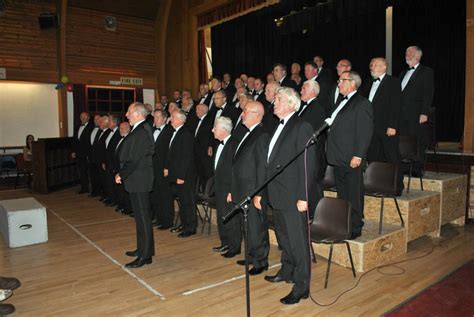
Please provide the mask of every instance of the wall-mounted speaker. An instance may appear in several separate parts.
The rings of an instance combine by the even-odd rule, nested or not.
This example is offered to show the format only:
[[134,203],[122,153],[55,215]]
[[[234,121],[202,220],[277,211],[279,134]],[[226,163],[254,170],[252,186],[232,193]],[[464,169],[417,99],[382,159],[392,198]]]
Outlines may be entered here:
[[106,30],[111,31],[116,31],[117,25],[117,21],[115,17],[111,16],[106,16],[104,20],[104,23]]
[[40,29],[57,29],[59,25],[59,23],[58,18],[56,14],[41,14],[38,19],[40,27]]

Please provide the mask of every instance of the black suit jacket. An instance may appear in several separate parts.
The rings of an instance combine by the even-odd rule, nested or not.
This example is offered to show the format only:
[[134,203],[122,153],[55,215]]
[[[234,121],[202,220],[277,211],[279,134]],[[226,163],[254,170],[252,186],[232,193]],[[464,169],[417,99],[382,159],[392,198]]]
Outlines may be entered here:
[[319,73],[317,78],[318,82],[323,82],[328,85],[329,85],[329,87],[333,84],[335,80],[334,78],[335,76],[333,72],[329,69],[325,67],[323,67]]
[[[235,138],[230,137],[224,146],[214,171],[215,191],[216,196],[221,197],[226,197],[231,190],[232,170],[232,161],[234,153],[235,147]],[[213,168],[215,163],[217,147],[212,158]]]
[[236,150],[232,160],[232,176],[231,191],[233,202],[239,202],[247,195],[259,185],[262,184],[265,178],[265,161],[266,163],[265,149],[268,142],[268,135],[265,133],[262,125],[258,125],[246,138],[237,150],[238,143],[235,144]]
[[154,143],[154,153],[152,159],[153,164],[154,180],[155,185],[157,185],[164,180],[163,172],[168,153],[169,147],[169,142],[173,133],[173,129],[170,124],[166,124],[163,129],[160,133],[157,139]]
[[[110,133],[111,133],[111,129],[106,129],[102,134],[98,140],[92,145],[90,159],[93,163],[98,164],[104,163],[106,160],[106,152],[105,141]],[[100,131],[96,132],[100,134]]]
[[195,102],[195,105],[202,104],[200,103],[205,104],[208,106],[209,106],[213,94],[210,92],[208,92],[205,96],[204,100],[201,103],[201,101],[203,98],[203,96],[199,97]]
[[153,175],[152,158],[154,151],[154,142],[150,126],[147,122],[143,122],[134,127],[134,128],[121,143],[120,158],[120,169],[119,174],[127,192],[131,193],[148,192],[152,192],[153,182]]
[[[292,210],[296,209],[296,201],[301,200],[306,201],[304,154],[301,155],[284,170],[282,168],[294,155],[302,150],[311,136],[313,131],[311,125],[294,114],[285,125],[274,146],[267,163],[266,170],[267,177],[278,171],[282,171],[268,185],[268,197],[270,205],[275,209],[284,210]],[[307,163],[306,168],[309,188],[311,183],[311,179],[314,174],[315,158],[315,150],[308,150],[306,155]],[[268,145],[264,155],[266,160],[269,150]]]
[[[236,108],[234,104],[230,102],[227,102],[223,111],[222,110],[221,116],[229,117],[232,121],[233,126],[235,125],[241,112],[240,109]],[[217,112],[217,107],[214,107],[211,115],[214,119],[212,124],[214,124],[214,122]]]
[[106,149],[106,158],[105,162],[108,169],[113,169],[115,151],[118,143],[121,138],[120,131],[118,127],[115,132],[111,138]]
[[[326,117],[326,113],[325,108],[321,105],[319,101],[319,96],[310,102],[304,110],[300,109],[301,111],[297,114],[301,119],[309,123],[314,131],[320,128],[323,124]],[[326,145],[326,131],[318,137],[318,141],[313,147],[315,151],[315,173],[317,179],[321,181],[324,177],[327,164],[325,151]]]
[[348,167],[353,156],[362,158],[362,160],[366,160],[367,150],[372,138],[373,128],[373,111],[370,102],[364,97],[355,92],[338,114],[329,129],[327,144],[327,157],[328,163],[332,165]]
[[[400,81],[396,78],[386,74],[380,83],[378,88],[371,103],[372,103],[374,118],[374,133],[386,136],[387,128],[392,128],[398,130],[401,99],[401,90]],[[361,95],[368,98],[370,93],[371,88],[374,82],[372,78],[369,78],[363,86],[361,90]]]
[[271,103],[267,101],[264,105],[265,109],[265,113],[262,120],[262,123],[266,132],[271,135],[276,128],[279,122],[279,120],[276,115],[275,116],[273,111],[274,107],[275,106]]
[[196,135],[195,129],[192,133],[194,137],[194,155],[197,169],[200,169],[199,174],[202,175],[212,175],[213,171],[212,164],[212,158],[208,154],[208,150],[209,146],[213,147],[215,142],[214,141],[214,137],[211,131],[214,125],[214,120],[211,116],[207,115],[202,120],[202,122]]
[[[401,105],[400,128],[400,133],[403,135],[415,135],[419,133],[419,117],[421,114],[425,115],[429,115],[432,104],[434,93],[434,73],[432,69],[423,65],[419,65],[412,75],[405,88],[401,93]],[[402,81],[407,71],[406,69],[399,75],[400,81]]]
[[195,169],[194,162],[194,137],[188,129],[183,126],[178,131],[175,136],[169,149],[164,168],[168,170],[168,181],[175,183],[178,178],[186,181],[190,180],[194,180]]
[[73,150],[76,154],[76,158],[85,158],[89,155],[91,148],[90,139],[91,133],[94,127],[94,125],[92,122],[88,122],[86,126],[85,126],[81,135],[79,139],[78,137],[79,129],[81,125],[76,126],[73,137]]
[[298,92],[299,92],[298,87],[298,86],[295,81],[291,80],[291,78],[287,75],[286,75],[283,80],[280,84],[283,87],[287,87],[292,88]]

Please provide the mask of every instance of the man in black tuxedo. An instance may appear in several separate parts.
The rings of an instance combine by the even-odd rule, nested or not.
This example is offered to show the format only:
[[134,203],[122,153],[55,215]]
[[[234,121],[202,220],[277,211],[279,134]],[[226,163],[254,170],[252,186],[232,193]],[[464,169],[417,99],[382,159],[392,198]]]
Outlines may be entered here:
[[[314,174],[315,158],[315,149],[308,149],[306,156],[306,168],[303,154],[301,155],[286,168],[281,171],[268,185],[268,204],[272,207],[275,231],[280,246],[282,250],[281,259],[282,266],[279,272],[273,276],[265,276],[266,280],[273,283],[285,281],[294,283],[292,290],[288,295],[279,300],[284,304],[296,304],[303,298],[308,298],[310,278],[309,268],[308,221],[307,217],[308,209],[308,201],[305,189],[311,184],[306,184],[306,179],[310,180]],[[303,149],[312,135],[313,130],[310,124],[298,117],[297,113],[301,103],[298,93],[291,88],[281,87],[276,93],[274,112],[280,121],[270,140],[266,154],[267,165],[266,170],[267,177],[280,170],[282,166],[291,160],[295,154]],[[256,196],[255,200],[258,208],[260,198]]]
[[94,197],[98,196],[98,190],[99,186],[97,184],[99,183],[98,168],[92,160],[93,156],[92,152],[93,146],[96,141],[102,132],[99,126],[101,117],[98,113],[94,115],[93,123],[94,125],[91,131],[90,140],[90,149],[88,157],[88,168],[91,187],[91,192],[87,197]]
[[267,133],[271,134],[277,126],[279,121],[277,117],[275,116],[273,111],[276,91],[280,86],[279,82],[273,81],[268,83],[265,87],[265,93],[266,103],[264,104],[265,112],[262,122],[264,128]]
[[265,104],[266,101],[265,96],[265,92],[264,90],[265,86],[261,78],[257,77],[254,84],[255,88],[254,92],[253,97],[255,101],[259,101],[260,103]]
[[292,80],[291,80],[290,76],[287,76],[287,69],[286,65],[279,63],[278,63],[274,65],[273,70],[273,74],[276,82],[277,81],[280,85],[280,86],[292,88],[296,90],[297,88],[297,83]]
[[196,112],[198,120],[197,126],[195,128],[192,132],[194,136],[194,159],[196,164],[196,168],[199,179],[199,183],[202,188],[199,188],[202,192],[209,178],[213,175],[212,158],[208,152],[209,146],[213,146],[214,140],[212,135],[213,121],[214,121],[212,117],[208,115],[208,108],[206,104],[201,104],[196,107]]
[[180,110],[176,110],[171,115],[171,126],[175,129],[169,143],[169,148],[163,174],[170,184],[172,191],[172,197],[165,199],[169,209],[174,207],[168,203],[173,201],[173,197],[178,197],[180,205],[180,214],[181,226],[172,229],[172,232],[179,232],[178,237],[183,238],[196,234],[197,220],[195,201],[195,180],[194,145],[194,138],[191,132],[184,127],[186,120],[186,116],[184,112]]
[[109,121],[108,116],[101,116],[99,122],[99,129],[95,137],[94,143],[91,148],[90,161],[93,166],[94,170],[91,175],[92,193],[101,196],[101,201],[105,199],[104,185],[105,181],[105,169],[106,149],[105,142],[107,138],[111,131],[108,127],[108,123]]
[[231,98],[234,94],[236,90],[235,91],[235,86],[233,85],[231,77],[229,73],[224,73],[223,75],[223,79],[221,85],[222,85],[222,89],[225,91],[228,98]]
[[[243,124],[242,119],[242,115],[239,115],[238,119],[233,129],[232,133],[231,133],[233,138],[238,142],[240,142],[247,132],[248,128]],[[253,101],[253,96],[251,96],[249,92],[243,92],[243,93],[239,95],[239,107],[241,114],[248,102]]]
[[154,151],[152,131],[149,125],[145,123],[146,117],[148,113],[144,105],[138,101],[129,106],[126,116],[133,127],[129,135],[124,139],[120,153],[120,170],[115,176],[115,182],[118,184],[124,183],[125,189],[129,194],[136,224],[137,240],[137,250],[125,252],[127,256],[136,256],[137,258],[125,266],[128,268],[137,268],[152,263],[152,257],[155,253],[154,248],[154,240],[152,228],[150,202],[150,193],[153,187],[153,175],[152,158]]
[[366,160],[367,151],[372,137],[373,127],[373,113],[372,106],[366,98],[357,93],[357,89],[361,86],[361,80],[359,74],[353,71],[342,73],[339,80],[339,90],[343,97],[340,102],[336,104],[336,108],[327,120],[330,126],[327,143],[327,157],[328,163],[334,166],[334,174],[338,197],[346,200],[351,203],[352,210],[351,214],[352,228],[352,233],[351,238],[354,239],[361,235],[363,224],[364,197],[363,176],[363,170]]
[[[313,80],[308,80],[302,85],[301,96],[301,106],[299,112],[297,113],[299,117],[310,124],[314,132],[323,125],[326,118],[327,117],[324,105],[321,104],[319,96],[319,84]],[[309,178],[310,181],[308,202],[309,206],[309,217],[313,220],[315,209],[320,199],[324,196],[322,182],[324,178],[327,164],[325,151],[327,134],[325,132],[318,137],[318,142],[312,147],[315,152],[315,164],[314,175]]]
[[199,85],[199,97],[196,101],[196,104],[206,104],[208,107],[210,103],[212,98],[212,93],[210,93],[209,89],[209,85],[205,83]]
[[234,126],[241,112],[231,103],[226,101],[228,100],[224,91],[219,91],[214,93],[213,97],[215,108],[209,113],[214,119],[218,117],[223,116],[230,118]]
[[371,142],[368,150],[367,157],[369,162],[375,161],[388,162],[395,164],[399,164],[398,129],[398,124],[400,111],[401,95],[400,81],[396,78],[386,73],[388,64],[385,58],[380,57],[371,59],[370,66],[371,77],[361,89],[361,94],[369,100],[372,104],[374,116],[374,129]]
[[[334,107],[335,105],[343,96],[340,94],[337,81],[336,81],[331,85],[330,90],[330,92],[328,96],[328,101],[327,114],[331,114],[335,109]],[[337,75],[337,79],[340,77],[343,72],[352,70],[352,66],[351,62],[347,59],[340,59],[336,66]]]
[[[425,153],[427,145],[422,133],[422,125],[428,121],[428,116],[432,104],[434,93],[434,73],[432,69],[419,63],[422,57],[422,50],[416,46],[411,46],[406,49],[405,59],[409,69],[403,71],[399,77],[401,80],[401,102],[400,123],[399,127],[400,135],[416,136],[418,141],[418,148],[421,162],[425,162]],[[413,174],[418,177],[422,172],[423,167],[421,163],[414,166]]]
[[318,69],[317,65],[313,62],[306,62],[304,68],[305,76],[307,80],[312,80],[318,82],[320,88],[319,97],[318,97],[320,101],[325,107],[326,112],[329,112],[329,98],[330,88],[332,83],[326,80],[322,80],[318,73]]
[[[209,105],[209,111],[214,111],[214,102],[213,95],[217,92],[223,90],[222,88],[222,84],[221,80],[217,78],[213,78],[210,83],[211,89],[210,94],[211,92],[211,99]],[[232,94],[236,91],[232,91],[229,95],[229,91],[224,91],[226,94],[227,98],[230,98],[234,95]]]
[[154,142],[153,167],[154,177],[153,190],[151,194],[151,199],[152,217],[159,230],[165,230],[172,227],[174,213],[168,208],[168,204],[165,204],[166,199],[171,196],[171,188],[169,182],[164,178],[163,171],[167,155],[169,143],[173,130],[171,126],[167,123],[168,115],[166,111],[162,110],[154,110],[154,123],[153,134]]
[[[265,178],[265,148],[268,141],[268,136],[265,132],[261,123],[264,113],[263,105],[255,101],[249,101],[242,114],[242,121],[248,130],[244,137],[236,146],[232,164],[232,179],[230,191],[227,197],[227,203],[238,203],[258,186],[262,184]],[[253,263],[253,267],[249,271],[249,275],[257,275],[268,269],[269,238],[268,237],[268,224],[265,206],[250,204],[248,215],[248,239],[250,263]],[[240,236],[232,236],[228,237],[234,241],[228,242],[235,246],[240,246]],[[240,260],[236,263],[244,265],[244,261]]]
[[[126,214],[131,215],[132,211],[129,194],[126,192],[123,184],[115,184],[114,189],[115,193],[115,197],[117,197],[117,204],[116,211],[123,213],[121,214]],[[121,137],[116,146],[114,155],[113,170],[113,176],[120,172],[120,152],[122,148],[122,144],[124,139],[130,132],[131,128],[129,122],[122,122],[119,127],[120,135]]]
[[108,127],[111,131],[107,137],[105,141],[106,152],[105,155],[105,178],[104,187],[105,195],[104,204],[107,206],[116,206],[118,199],[115,195],[114,186],[115,188],[115,175],[113,171],[114,160],[114,156],[116,148],[118,143],[121,138],[119,127],[120,121],[120,117],[113,115],[109,115],[109,123]]
[[213,158],[215,197],[217,212],[217,221],[219,236],[221,242],[220,246],[214,247],[213,250],[217,252],[221,252],[225,258],[231,258],[240,253],[241,241],[241,235],[240,216],[233,217],[229,222],[224,223],[222,219],[232,207],[227,201],[227,196],[231,188],[232,170],[232,160],[234,152],[234,139],[231,138],[232,127],[232,123],[230,119],[222,116],[215,120],[212,131],[214,136],[219,142],[216,149]]
[[91,133],[94,127],[93,123],[89,122],[91,116],[86,112],[82,112],[80,115],[81,124],[75,128],[73,138],[73,152],[71,153],[71,157],[77,160],[79,171],[81,187],[78,194],[89,193],[89,184],[88,161],[88,157],[90,153],[91,147],[90,136],[91,138]]
[[317,65],[318,71],[319,84],[323,83],[329,84],[333,82],[334,82],[334,78],[333,74],[331,70],[325,67],[323,67],[324,63],[324,61],[322,57],[317,55],[313,57],[313,63]]

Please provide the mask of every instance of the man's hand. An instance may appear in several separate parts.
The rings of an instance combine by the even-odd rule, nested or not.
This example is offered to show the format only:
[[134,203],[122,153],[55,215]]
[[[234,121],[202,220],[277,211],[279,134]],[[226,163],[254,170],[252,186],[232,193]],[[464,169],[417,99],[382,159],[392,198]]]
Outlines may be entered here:
[[211,157],[212,157],[213,153],[213,149],[210,145],[208,148],[208,156]]
[[355,168],[359,167],[361,163],[361,159],[359,158],[354,156],[351,160],[350,165],[351,168]]
[[396,129],[391,128],[387,128],[387,133],[386,131],[387,136],[395,136],[396,134]]
[[255,207],[259,210],[261,210],[262,209],[261,202],[262,197],[260,196],[255,196],[253,199],[253,203]]
[[76,154],[74,151],[72,154],[71,152],[71,156],[74,160],[76,158]]
[[176,182],[178,185],[181,185],[185,183],[185,181],[181,179],[178,178]]
[[106,170],[106,164],[105,163],[101,163],[101,166],[104,171]]
[[168,169],[164,169],[163,172],[164,177],[168,177]]
[[419,119],[419,123],[422,124],[428,121],[428,116],[426,115],[420,115]]
[[227,203],[232,203],[232,197],[231,193],[228,193],[227,198],[226,202],[227,200]]
[[306,212],[308,208],[308,206],[307,201],[299,200],[297,202],[297,208],[299,212]]
[[118,184],[122,184],[121,178],[119,174],[116,174],[115,177],[115,183]]

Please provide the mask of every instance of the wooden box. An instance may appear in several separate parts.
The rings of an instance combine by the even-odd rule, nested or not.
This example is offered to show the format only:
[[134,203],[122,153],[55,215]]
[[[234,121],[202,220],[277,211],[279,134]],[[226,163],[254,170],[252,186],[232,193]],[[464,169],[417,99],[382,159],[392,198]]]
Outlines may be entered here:
[[[423,179],[423,184],[424,190],[439,192],[441,196],[440,221],[440,226],[451,222],[455,222],[458,224],[464,224],[466,205],[467,176],[461,174],[443,173],[429,172],[431,171],[425,173],[425,177]],[[410,189],[421,189],[420,184],[420,179],[412,177],[411,182]],[[408,182],[408,177],[405,177],[404,182],[406,189]]]
[[[349,240],[351,250],[355,268],[359,272],[364,272],[381,265],[390,262],[406,253],[407,249],[406,230],[395,225],[387,224],[382,235],[378,235],[378,222],[374,221],[367,221],[363,229],[362,236],[354,240]],[[332,262],[345,267],[351,267],[346,245],[344,244],[338,244],[334,246]],[[330,246],[325,244],[312,244],[316,254],[328,259]]]
[[[403,219],[404,219],[407,237],[407,243],[425,235],[432,235],[439,236],[440,202],[440,194],[436,192],[415,190],[411,189],[409,194],[404,193],[402,197],[397,197],[398,202]],[[385,198],[384,205],[384,226],[388,223],[401,226],[400,219],[393,198]],[[379,221],[380,213],[380,198],[366,196],[364,210],[365,219]]]

